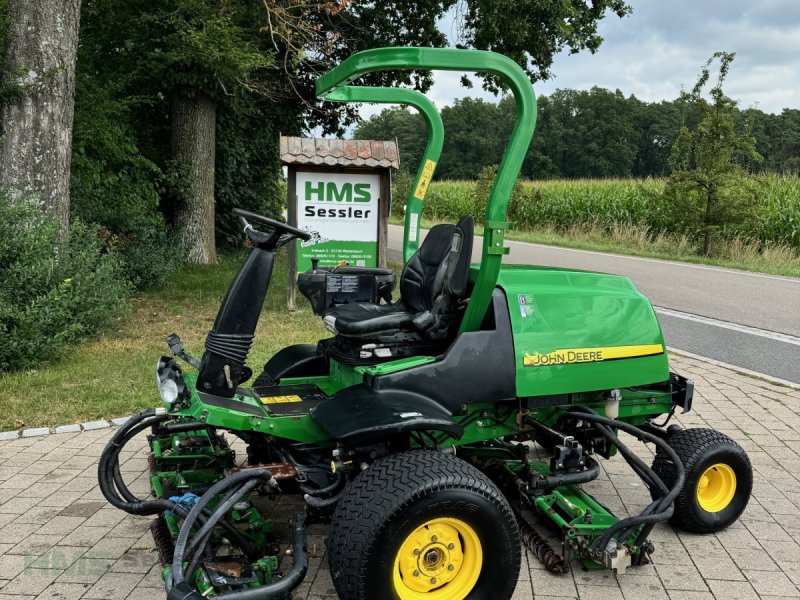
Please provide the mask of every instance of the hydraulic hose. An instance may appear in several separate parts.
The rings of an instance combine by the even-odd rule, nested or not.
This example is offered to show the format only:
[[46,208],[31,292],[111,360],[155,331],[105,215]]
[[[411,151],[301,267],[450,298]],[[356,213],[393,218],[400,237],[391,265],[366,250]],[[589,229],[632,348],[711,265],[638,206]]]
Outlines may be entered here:
[[[184,580],[183,559],[188,538],[191,530],[208,504],[220,494],[251,479],[257,479],[265,483],[272,481],[272,475],[267,469],[255,468],[237,472],[217,482],[207,490],[185,518],[175,544],[174,558],[172,571],[173,581],[176,585]],[[225,515],[216,511],[209,519],[210,522],[216,518],[216,522]]]
[[314,496],[307,494],[303,497],[306,503],[309,507],[316,509],[325,509],[334,506],[341,499],[345,492],[344,488],[340,490],[335,495],[328,498],[321,498],[318,496]]
[[118,456],[125,443],[138,433],[151,426],[159,423],[169,418],[166,414],[158,415],[154,409],[147,409],[132,417],[121,427],[116,431],[107,444],[101,455],[98,467],[98,480],[101,491],[106,499],[114,506],[131,514],[147,516],[171,509],[174,503],[163,500],[142,501],[135,497],[125,485],[120,473]]
[[[133,416],[115,432],[103,451],[98,466],[98,484],[105,498],[114,506],[131,514],[146,516],[158,514],[170,510],[184,519],[190,510],[181,504],[164,499],[141,500],[131,493],[125,484],[120,472],[119,455],[126,443],[141,432],[170,418],[166,413],[160,413],[154,409],[147,409]],[[230,540],[240,547],[248,556],[252,554],[252,549],[242,533],[228,522],[223,522],[222,526],[225,530]],[[211,514],[206,510],[201,517],[203,523]]]
[[599,475],[599,466],[597,462],[589,456],[585,456],[585,470],[575,473],[570,473],[558,475],[552,475],[533,481],[532,486],[533,490],[548,492],[559,487],[569,485],[577,485],[587,483],[596,479]]
[[335,481],[329,485],[321,488],[314,488],[298,482],[299,489],[306,495],[316,497],[322,497],[339,492],[341,487],[343,487],[346,482],[345,478],[342,472],[338,471],[335,476]]
[[[668,493],[668,489],[664,483],[646,463],[634,453],[620,440],[611,427],[597,423],[598,430],[610,441],[617,446],[620,453],[633,470],[647,483],[649,488],[655,490],[663,496]],[[600,416],[597,412],[590,408],[585,406],[576,406],[574,410],[584,411],[589,414]]]
[[[658,475],[640,458],[635,454],[618,438],[613,429],[597,422],[597,429],[615,445],[631,467],[648,486],[659,497],[646,507],[638,516],[647,516],[656,512],[663,512],[671,509],[672,503],[665,500],[669,490]],[[646,540],[656,523],[650,523],[641,529],[634,543],[639,546]],[[618,536],[619,542],[625,542],[630,535],[642,524],[640,523],[627,528]],[[585,406],[577,406],[576,409],[590,414],[599,415],[595,410]],[[637,427],[638,432],[643,430]],[[645,429],[645,433],[651,433]],[[668,518],[672,515],[670,511]]]
[[186,571],[186,579],[190,580],[202,557],[203,553],[202,551],[207,544],[217,524],[233,507],[241,498],[263,483],[263,482],[257,479],[252,479],[229,491],[217,507],[212,515],[198,531],[190,543],[182,562],[186,561],[190,564]]
[[[293,564],[292,568],[284,577],[267,585],[219,594],[213,598],[228,600],[283,600],[303,581],[308,569],[308,554],[304,514],[296,514],[292,520],[292,548]],[[180,581],[168,592],[167,600],[205,600],[204,596],[192,589],[187,581]]]
[[677,473],[676,479],[666,495],[659,501],[657,507],[667,506],[660,511],[619,520],[608,528],[592,543],[591,550],[595,552],[604,550],[607,546],[613,535],[619,531],[642,525],[652,525],[667,520],[672,516],[674,509],[673,503],[682,488],[685,478],[685,472],[681,460],[672,448],[662,439],[625,422],[601,416],[592,412],[573,411],[566,414],[569,416],[613,428],[619,429],[643,441],[651,442],[664,451],[670,458],[675,466]]
[[210,428],[209,424],[195,421],[188,421],[190,422],[185,422],[170,424],[163,426],[164,433],[168,435],[171,434],[184,432],[204,430]]
[[[637,517],[633,517],[625,522],[630,523],[619,536],[619,541],[623,542],[642,525],[647,525],[641,528],[640,532],[634,543],[638,546],[644,542],[656,523],[668,519],[673,513],[672,500],[668,496],[669,491],[659,477],[639,457],[632,453],[628,447],[620,441],[612,429],[602,424],[597,423],[598,430],[611,441],[616,444],[620,452],[633,469],[648,485],[654,492],[659,494],[660,498],[651,503]],[[587,407],[578,407],[578,409],[590,414],[598,415],[595,411]],[[641,440],[644,436],[637,434],[642,430],[636,429],[633,434]],[[656,513],[654,518],[649,517]]]
[[[132,417],[116,431],[104,449],[98,465],[98,482],[104,497],[114,506],[129,513],[144,516],[158,514],[168,510],[175,513],[184,520],[179,538],[181,553],[187,548],[187,554],[191,559],[189,574],[195,569],[204,547],[217,525],[223,527],[229,540],[242,548],[249,557],[252,551],[242,533],[227,521],[220,522],[239,499],[263,483],[277,484],[267,469],[249,469],[233,474],[210,487],[203,495],[200,502],[190,510],[184,505],[164,499],[142,500],[136,497],[124,483],[119,466],[119,454],[127,442],[146,429],[157,425],[169,419],[169,415],[158,412],[154,409],[147,409]],[[268,585],[220,595],[231,600],[269,600],[283,598],[301,582],[307,572],[308,558],[304,515],[298,515],[292,520],[294,565],[287,575],[274,583]],[[169,600],[204,600],[203,596],[193,590],[185,580],[170,577],[167,583]],[[214,497],[228,491],[213,514],[208,510],[207,505]],[[188,548],[186,544],[190,531],[196,524],[200,524],[200,529]],[[176,430],[189,431],[197,427],[182,426]],[[174,563],[171,576],[175,575]],[[180,567],[177,572],[183,577]],[[176,542],[176,555],[179,548]],[[172,581],[178,581],[173,587]]]

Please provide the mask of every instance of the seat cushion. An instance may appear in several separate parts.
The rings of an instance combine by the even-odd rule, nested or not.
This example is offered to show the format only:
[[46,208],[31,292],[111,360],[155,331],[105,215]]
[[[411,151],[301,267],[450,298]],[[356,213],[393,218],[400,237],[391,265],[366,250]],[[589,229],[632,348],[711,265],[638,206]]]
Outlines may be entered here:
[[413,322],[414,315],[408,312],[400,305],[380,305],[368,303],[353,303],[338,305],[328,311],[324,319],[325,325],[335,333],[354,336],[359,336],[372,333],[392,330],[413,329]]

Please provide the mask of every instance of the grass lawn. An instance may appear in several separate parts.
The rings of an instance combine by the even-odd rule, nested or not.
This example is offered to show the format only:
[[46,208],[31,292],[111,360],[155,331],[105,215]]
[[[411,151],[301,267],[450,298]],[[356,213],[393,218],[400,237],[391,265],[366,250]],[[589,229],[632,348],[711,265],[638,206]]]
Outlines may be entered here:
[[[205,337],[211,327],[221,301],[244,256],[240,255],[223,257],[217,266],[187,266],[171,277],[164,288],[134,297],[130,314],[120,319],[117,326],[98,337],[68,350],[61,360],[29,371],[0,375],[0,431],[26,427],[51,426],[126,415],[161,403],[155,384],[155,365],[159,356],[170,353],[163,338],[174,331],[180,335],[189,353],[199,358],[202,354]],[[320,318],[313,314],[305,298],[298,296],[298,310],[291,313],[286,310],[286,273],[285,252],[276,263],[272,282],[248,362],[258,374],[265,361],[280,348],[294,343],[313,342],[327,336]]]
[[[716,266],[782,276],[800,277],[800,256],[786,247],[779,247],[765,254],[758,252],[755,246],[737,241],[731,243],[721,242],[717,244],[719,255],[708,257],[696,254],[685,238],[659,236],[653,241],[644,229],[635,227],[625,227],[611,234],[594,226],[577,226],[568,232],[562,232],[546,227],[535,230],[509,230],[505,237],[510,240],[632,256],[636,256]],[[424,219],[423,227],[428,228],[443,221]],[[401,217],[391,216],[391,224],[403,226],[404,222]],[[476,224],[476,235],[483,235],[483,225]]]

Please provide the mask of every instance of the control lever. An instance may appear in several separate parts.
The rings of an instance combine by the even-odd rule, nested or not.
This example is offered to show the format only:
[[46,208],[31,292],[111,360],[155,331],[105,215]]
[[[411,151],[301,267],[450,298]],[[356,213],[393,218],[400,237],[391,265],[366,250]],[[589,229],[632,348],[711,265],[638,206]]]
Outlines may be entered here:
[[166,337],[166,341],[173,355],[178,357],[199,370],[201,362],[186,353],[181,340],[177,334],[173,333]]

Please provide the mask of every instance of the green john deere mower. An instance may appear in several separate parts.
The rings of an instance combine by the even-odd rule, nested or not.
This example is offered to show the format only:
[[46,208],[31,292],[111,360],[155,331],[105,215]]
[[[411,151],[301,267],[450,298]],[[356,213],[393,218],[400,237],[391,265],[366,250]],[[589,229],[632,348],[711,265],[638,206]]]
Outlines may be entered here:
[[[522,543],[553,573],[565,573],[571,560],[587,569],[611,568],[620,574],[658,550],[647,540],[654,526],[666,521],[691,532],[715,532],[737,520],[748,502],[753,477],[747,455],[733,440],[713,430],[666,426],[674,412],[691,410],[693,383],[670,370],[663,336],[652,306],[625,277],[574,270],[502,264],[508,199],[534,131],[537,104],[529,80],[512,60],[493,53],[453,49],[385,48],[358,53],[317,80],[317,95],[333,101],[402,103],[417,108],[427,120],[429,141],[406,211],[403,272],[397,283],[391,270],[319,266],[300,274],[298,285],[333,335],[315,345],[291,345],[277,353],[256,377],[246,361],[279,248],[311,233],[238,209],[251,250],[223,302],[199,361],[188,355],[175,334],[167,339],[172,354],[157,361],[157,383],[164,406],[140,413],[118,429],[102,455],[98,470],[102,492],[113,505],[135,515],[151,515],[169,600],[290,598],[309,567],[306,527],[313,522],[330,523],[327,551],[332,581],[343,600],[500,600],[510,598],[517,582]],[[365,73],[390,69],[438,69],[492,73],[503,78],[516,99],[516,123],[487,204],[480,264],[471,264],[474,219],[467,215],[454,225],[436,225],[420,239],[420,210],[443,145],[441,116],[424,96],[409,90],[350,86]],[[650,491],[649,504],[636,516],[617,516],[580,487],[599,476],[598,460],[619,453]],[[119,456],[127,441],[143,431],[149,432],[152,498],[137,499],[120,476]],[[622,433],[654,446],[656,458],[650,466],[629,448]],[[291,494],[298,509],[282,539],[277,515]],[[560,548],[549,545],[533,525],[550,526],[562,541]],[[230,438],[243,441],[247,458],[237,459]],[[531,441],[546,449],[536,459]]]

